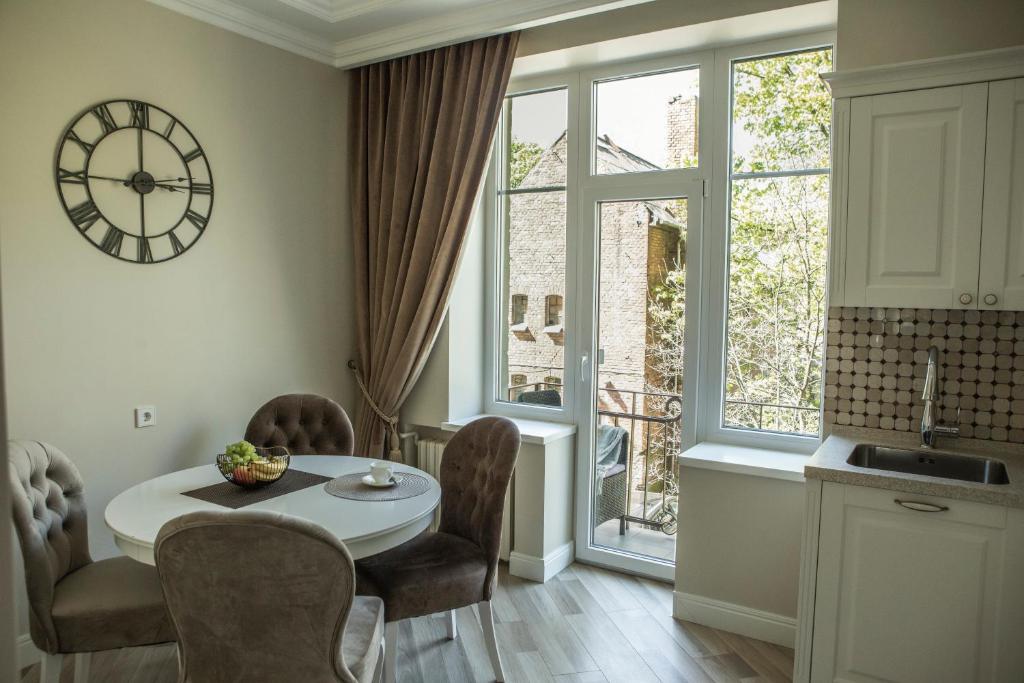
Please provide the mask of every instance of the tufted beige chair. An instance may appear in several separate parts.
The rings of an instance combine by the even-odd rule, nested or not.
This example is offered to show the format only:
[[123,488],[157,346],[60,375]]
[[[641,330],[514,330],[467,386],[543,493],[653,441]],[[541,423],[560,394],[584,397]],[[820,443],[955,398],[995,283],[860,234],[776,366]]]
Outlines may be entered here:
[[376,677],[381,655],[383,628],[383,603],[375,597],[355,597],[354,565],[345,545],[317,524],[277,513],[204,511],[182,516],[163,525],[155,544],[156,562],[179,643],[179,683],[235,681],[277,683],[285,681],[367,683]]
[[437,532],[426,532],[409,541],[386,552],[357,561],[357,594],[380,596],[384,600],[386,620],[384,676],[387,683],[395,681],[398,628],[400,620],[448,611],[449,638],[456,638],[455,609],[477,603],[496,681],[504,681],[495,635],[490,602],[496,580],[504,502],[520,447],[520,434],[514,423],[504,418],[489,417],[476,420],[462,428],[446,445],[442,458],[440,476],[442,494],[440,526]]
[[265,404],[253,415],[246,429],[245,440],[258,447],[285,446],[293,454],[332,455],[351,455],[354,447],[354,432],[347,414],[337,403],[325,397],[309,394],[289,394],[276,397]]
[[33,643],[44,652],[41,680],[47,683],[59,681],[63,655],[75,653],[75,683],[82,683],[88,679],[89,652],[169,642],[174,640],[155,568],[124,557],[92,562],[88,546],[86,507],[81,476],[68,457],[51,445],[34,441],[10,441],[9,447],[14,523],[22,550],[30,612],[30,630]]

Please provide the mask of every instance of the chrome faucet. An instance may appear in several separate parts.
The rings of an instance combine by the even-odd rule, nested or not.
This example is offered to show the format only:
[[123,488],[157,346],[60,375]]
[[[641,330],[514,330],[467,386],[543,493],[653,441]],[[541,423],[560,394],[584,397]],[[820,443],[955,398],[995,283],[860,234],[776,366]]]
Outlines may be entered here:
[[930,449],[934,447],[938,436],[944,436],[959,437],[959,429],[958,425],[950,426],[940,424],[936,422],[937,403],[939,399],[939,393],[937,373],[938,348],[932,345],[928,351],[927,369],[922,394],[924,405],[920,427],[922,443],[922,448]]

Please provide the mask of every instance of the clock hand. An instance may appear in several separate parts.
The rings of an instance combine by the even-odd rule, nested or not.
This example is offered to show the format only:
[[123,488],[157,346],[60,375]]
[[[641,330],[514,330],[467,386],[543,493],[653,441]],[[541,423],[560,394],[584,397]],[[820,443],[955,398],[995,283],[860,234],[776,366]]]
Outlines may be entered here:
[[126,186],[130,186],[131,184],[130,179],[117,178],[90,174],[85,177],[92,179],[109,180],[107,181],[119,182]]

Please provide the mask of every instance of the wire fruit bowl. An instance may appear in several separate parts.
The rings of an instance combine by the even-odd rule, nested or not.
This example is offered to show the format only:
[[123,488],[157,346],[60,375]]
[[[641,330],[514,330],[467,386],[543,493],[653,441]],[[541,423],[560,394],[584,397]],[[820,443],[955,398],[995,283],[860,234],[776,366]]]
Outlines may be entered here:
[[270,484],[280,479],[289,468],[290,460],[289,450],[281,445],[271,447],[259,447],[255,449],[260,459],[239,465],[234,464],[228,454],[217,454],[216,461],[218,470],[227,481],[244,488],[259,488]]

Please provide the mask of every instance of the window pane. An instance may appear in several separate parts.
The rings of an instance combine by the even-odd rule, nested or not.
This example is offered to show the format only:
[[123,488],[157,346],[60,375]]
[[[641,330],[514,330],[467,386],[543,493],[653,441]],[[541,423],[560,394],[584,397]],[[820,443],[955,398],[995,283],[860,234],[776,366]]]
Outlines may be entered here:
[[734,172],[746,172],[822,168],[829,168],[831,112],[830,94],[818,75],[832,69],[832,49],[823,49],[762,59],[734,62],[733,69],[732,159]]
[[561,89],[510,97],[510,123],[511,148],[506,152],[509,163],[504,188],[534,188],[550,186],[564,186],[566,182],[566,152],[567,90]]
[[593,142],[596,174],[613,174],[696,167],[698,149],[697,124],[699,68],[681,70],[598,82],[595,87],[596,109],[596,138]]
[[[818,435],[825,305],[825,288],[829,185],[831,101],[817,74],[831,68],[831,50],[824,49],[733,63],[732,138],[733,173],[753,174],[730,179],[730,224],[728,298],[723,423],[726,427]],[[765,171],[774,172],[775,176],[756,176]]]
[[499,196],[504,242],[499,265],[502,283],[503,320],[500,383],[497,400],[561,406],[565,335],[562,323],[566,265],[566,229],[567,91],[562,89],[509,97],[503,124],[505,142]]
[[724,422],[727,426],[805,434],[817,434],[824,330],[828,195],[828,175],[739,180],[733,183],[731,226],[727,355]]

